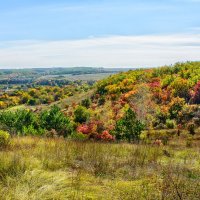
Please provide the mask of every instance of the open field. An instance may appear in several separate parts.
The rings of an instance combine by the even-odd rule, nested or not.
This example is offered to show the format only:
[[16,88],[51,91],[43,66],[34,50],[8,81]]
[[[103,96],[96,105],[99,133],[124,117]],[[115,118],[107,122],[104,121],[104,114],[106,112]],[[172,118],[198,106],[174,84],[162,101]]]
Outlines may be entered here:
[[174,199],[189,199],[194,200],[200,199],[200,149],[199,145],[194,145],[190,148],[186,147],[185,141],[176,138],[170,142],[168,146],[138,145],[122,143],[116,144],[89,142],[84,142],[65,140],[61,138],[49,139],[45,138],[23,137],[12,138],[10,146],[0,152],[0,194],[1,200],[39,200],[90,199],[117,199],[115,200],[144,199],[152,200],[159,199],[167,200]]

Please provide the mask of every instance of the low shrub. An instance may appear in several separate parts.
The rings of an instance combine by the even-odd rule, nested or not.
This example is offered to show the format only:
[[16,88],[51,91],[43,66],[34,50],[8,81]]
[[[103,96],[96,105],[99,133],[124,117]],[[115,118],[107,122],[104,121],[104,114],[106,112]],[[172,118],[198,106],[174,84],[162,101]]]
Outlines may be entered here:
[[81,105],[87,108],[89,108],[91,104],[91,100],[88,98],[85,99],[81,101]]
[[71,139],[83,141],[88,139],[89,136],[86,134],[84,134],[80,132],[76,133],[78,132],[73,132],[75,133],[72,133],[70,137]]
[[167,118],[166,123],[167,128],[172,129],[174,129],[176,125],[176,124],[174,120],[170,120],[168,119]]
[[188,122],[187,129],[189,132],[189,134],[194,135],[195,133],[195,124],[191,122],[189,124]]
[[101,140],[106,141],[113,141],[114,139],[114,138],[106,129],[105,132],[104,130],[100,136]]
[[10,140],[10,134],[6,131],[0,130],[0,148],[4,148],[5,147],[9,144]]

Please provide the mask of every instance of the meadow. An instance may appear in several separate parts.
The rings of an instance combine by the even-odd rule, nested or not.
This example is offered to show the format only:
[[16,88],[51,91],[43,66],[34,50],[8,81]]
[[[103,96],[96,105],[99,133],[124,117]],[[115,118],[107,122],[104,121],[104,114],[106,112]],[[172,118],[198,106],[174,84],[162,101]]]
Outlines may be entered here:
[[99,142],[67,140],[63,138],[42,138],[41,137],[13,137],[8,146],[0,151],[0,200],[59,200],[74,199],[78,200],[89,199],[114,199],[119,200],[142,199],[154,200],[189,199],[196,200],[200,199],[200,149],[198,137],[188,145],[185,139],[181,138],[175,137],[169,142],[167,146],[152,144],[146,144],[142,141],[141,144],[115,143],[105,143]]

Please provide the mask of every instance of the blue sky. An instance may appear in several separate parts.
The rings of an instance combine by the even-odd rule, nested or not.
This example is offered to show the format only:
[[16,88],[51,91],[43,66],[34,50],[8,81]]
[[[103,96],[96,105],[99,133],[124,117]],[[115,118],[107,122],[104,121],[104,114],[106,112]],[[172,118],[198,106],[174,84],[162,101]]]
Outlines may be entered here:
[[[18,67],[61,66],[79,66],[86,65],[114,67],[114,66],[152,66],[166,64],[187,59],[199,60],[198,52],[200,44],[193,44],[199,40],[200,28],[200,0],[115,0],[70,0],[8,0],[0,0],[0,67]],[[137,54],[145,50],[145,46],[142,50],[141,38],[148,43],[155,36],[162,38],[156,46],[163,45],[162,40],[168,40],[166,51],[171,47],[173,53],[174,47],[174,43],[169,41],[176,40],[175,44],[180,46],[177,42],[182,37],[181,49],[185,43],[189,44],[192,40],[192,50],[186,46],[182,56],[179,53],[176,60],[174,53],[172,57],[162,57],[161,60],[156,61],[156,57],[159,50],[153,56],[153,60],[150,59],[147,52],[144,53],[144,58],[149,59],[149,65],[148,62],[135,62]],[[69,46],[63,46],[69,44],[73,42],[72,46],[77,45],[75,51],[80,53],[71,55]],[[127,42],[132,41],[137,37],[141,37],[135,48],[134,44],[127,46]],[[101,61],[110,58],[103,55],[103,51],[111,54],[110,59],[107,63]],[[44,50],[40,54],[34,50],[35,45],[40,47]],[[25,54],[27,57],[23,59],[23,49],[29,51],[30,55]],[[55,48],[53,52],[48,50],[52,45]],[[99,48],[99,41],[104,41],[103,45]],[[151,47],[155,49],[156,38]],[[120,61],[120,53],[122,57],[126,62]],[[92,41],[93,47],[87,48]],[[185,57],[188,51],[191,55]],[[95,60],[95,56],[100,56],[100,58]],[[136,52],[135,56],[129,52]],[[74,62],[70,59],[74,56]],[[132,55],[127,58],[126,54]],[[80,59],[76,59],[78,55]],[[123,42],[120,38],[123,37]],[[118,47],[118,52],[115,51]],[[117,60],[114,55],[117,55]]]

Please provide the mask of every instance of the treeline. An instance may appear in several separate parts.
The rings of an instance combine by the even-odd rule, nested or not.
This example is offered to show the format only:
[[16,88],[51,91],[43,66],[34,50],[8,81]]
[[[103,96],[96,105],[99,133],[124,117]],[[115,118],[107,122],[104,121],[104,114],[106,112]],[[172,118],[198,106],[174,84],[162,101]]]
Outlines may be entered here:
[[92,121],[90,111],[85,107],[80,105],[75,108],[72,116],[68,116],[66,113],[62,112],[60,108],[54,105],[48,110],[43,111],[38,113],[30,110],[25,109],[17,110],[13,112],[9,111],[4,111],[0,113],[0,130],[8,131],[12,135],[17,135],[26,136],[30,135],[35,136],[58,137],[60,136],[65,137],[77,139],[88,139],[108,141],[119,140],[126,140],[130,142],[137,142],[140,140],[140,136],[141,132],[144,128],[144,124],[137,120],[135,112],[128,108],[122,118],[116,122],[116,127],[111,130],[107,130],[104,125],[101,121]]
[[46,104],[50,104],[54,102],[74,95],[74,93],[78,92],[87,91],[90,87],[87,85],[79,85],[81,86],[74,85],[70,85],[68,86],[64,86],[60,87],[56,86],[36,86],[28,88],[18,89],[17,89],[13,91],[3,92],[0,96],[0,109],[3,109],[18,105],[24,104],[33,106],[35,105]]
[[29,79],[19,78],[14,78],[10,79],[4,79],[0,80],[0,85],[5,85],[13,87],[10,85],[26,85],[28,88],[30,85],[35,86],[63,86],[76,84],[80,85],[83,84],[87,84],[92,85],[96,82],[95,81],[89,80],[85,81],[79,80],[73,80],[75,81],[68,80],[64,78],[65,79],[55,79],[57,78],[49,79],[44,79],[38,80],[27,78]]
[[28,77],[38,77],[48,75],[63,75],[67,74],[76,75],[87,74],[106,73],[115,73],[121,71],[127,71],[127,69],[110,69],[104,68],[86,67],[70,67],[66,68],[62,67],[56,67],[54,68],[41,68],[23,69],[1,69],[0,72],[0,76],[2,76],[2,77],[6,75],[13,76],[11,75],[21,77],[25,76]]

